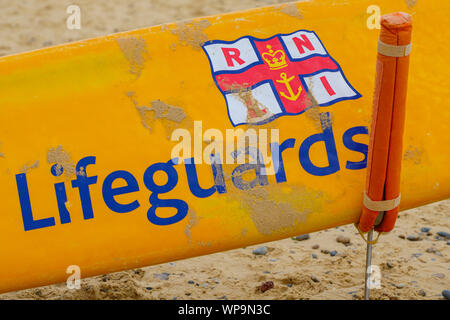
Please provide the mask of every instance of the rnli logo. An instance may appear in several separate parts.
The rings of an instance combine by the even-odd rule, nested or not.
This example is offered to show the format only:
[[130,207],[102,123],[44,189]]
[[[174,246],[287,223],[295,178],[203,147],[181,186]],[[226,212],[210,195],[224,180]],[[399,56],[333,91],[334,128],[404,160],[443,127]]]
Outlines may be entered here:
[[259,39],[247,36],[231,42],[216,40],[206,42],[203,47],[209,59],[213,77],[226,102],[231,123],[235,126],[246,124],[264,124],[284,115],[296,115],[302,113],[312,106],[328,106],[343,100],[361,98],[360,94],[350,85],[337,62],[329,55],[317,35],[311,31],[301,30],[290,34],[279,34],[267,39]]

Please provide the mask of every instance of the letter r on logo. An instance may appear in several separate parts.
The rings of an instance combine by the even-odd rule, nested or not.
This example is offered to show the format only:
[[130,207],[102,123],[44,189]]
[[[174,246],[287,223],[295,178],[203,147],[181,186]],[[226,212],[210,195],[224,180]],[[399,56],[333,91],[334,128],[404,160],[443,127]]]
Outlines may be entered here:
[[234,60],[241,65],[245,63],[245,61],[240,58],[240,50],[236,48],[221,48],[225,58],[228,66],[230,67],[234,67],[234,63],[233,60]]

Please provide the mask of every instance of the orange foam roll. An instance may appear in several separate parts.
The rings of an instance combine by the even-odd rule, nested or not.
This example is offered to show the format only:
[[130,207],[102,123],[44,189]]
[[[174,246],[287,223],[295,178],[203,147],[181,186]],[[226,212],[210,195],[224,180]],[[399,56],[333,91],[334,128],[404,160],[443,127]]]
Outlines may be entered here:
[[[378,48],[375,91],[374,95],[372,121],[370,137],[366,183],[366,197],[372,203],[378,203],[380,208],[388,201],[394,205],[386,209],[382,222],[374,228],[380,232],[390,232],[394,227],[399,209],[398,205],[400,197],[400,179],[402,155],[402,147],[404,127],[409,63],[409,56],[411,49],[411,41],[412,23],[410,15],[400,12],[383,15],[380,22],[381,27]],[[360,231],[366,232],[373,228],[378,215],[377,206],[368,206],[364,205],[359,224]]]

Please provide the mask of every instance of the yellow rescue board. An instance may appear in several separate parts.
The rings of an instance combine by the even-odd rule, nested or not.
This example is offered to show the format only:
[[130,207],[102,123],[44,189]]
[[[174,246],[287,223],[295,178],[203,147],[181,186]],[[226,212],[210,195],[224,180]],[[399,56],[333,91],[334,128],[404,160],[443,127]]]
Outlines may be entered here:
[[[157,26],[6,57],[0,58],[0,229],[0,292],[9,291],[65,281],[67,266],[79,265],[83,277],[186,258],[273,240],[355,222],[359,218],[365,181],[365,155],[368,143],[367,129],[370,125],[378,30],[373,28],[373,1],[335,0],[287,4]],[[378,0],[381,13],[404,11],[412,14],[414,22],[402,175],[402,210],[448,198],[450,194],[449,145],[448,125],[450,121],[448,64],[449,48],[439,22],[446,21],[450,6],[447,0],[422,1]],[[171,163],[173,149],[179,142],[170,139],[175,129],[187,129],[199,149],[205,150],[212,132],[226,137],[226,129],[255,129],[259,135],[277,128],[281,157],[276,171],[256,165],[198,163],[194,166]],[[310,107],[312,99],[321,107]]]

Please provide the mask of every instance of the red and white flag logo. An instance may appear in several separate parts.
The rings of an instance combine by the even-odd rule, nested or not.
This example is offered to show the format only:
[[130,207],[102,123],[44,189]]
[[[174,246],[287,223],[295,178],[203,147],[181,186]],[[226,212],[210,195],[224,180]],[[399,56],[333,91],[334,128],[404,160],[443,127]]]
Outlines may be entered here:
[[233,126],[244,124],[261,124],[266,123],[280,116],[300,114],[310,107],[315,105],[328,106],[342,100],[361,98],[360,94],[349,84],[337,62],[330,56],[315,33],[311,31],[301,30],[287,35],[279,34],[267,39],[259,39],[247,36],[231,42],[216,40],[206,42],[203,47],[210,61],[213,77],[219,89],[224,96],[227,104],[229,117]]

